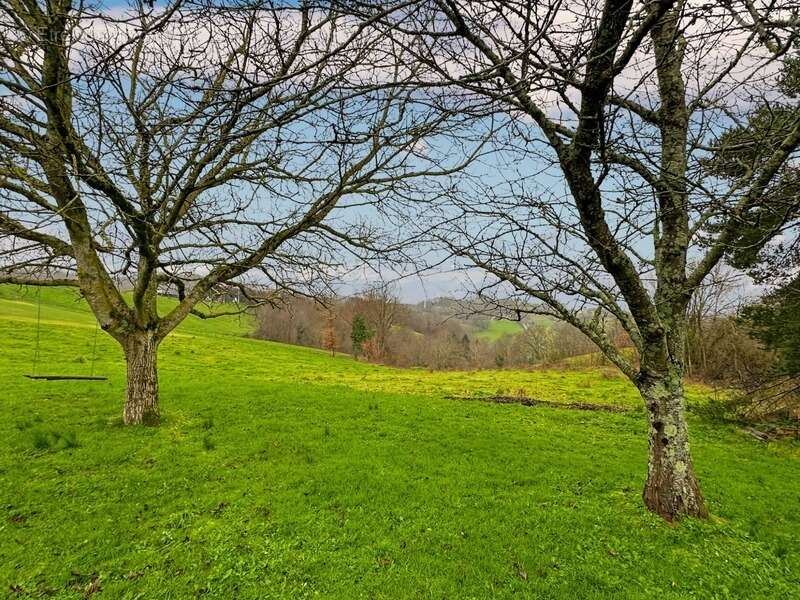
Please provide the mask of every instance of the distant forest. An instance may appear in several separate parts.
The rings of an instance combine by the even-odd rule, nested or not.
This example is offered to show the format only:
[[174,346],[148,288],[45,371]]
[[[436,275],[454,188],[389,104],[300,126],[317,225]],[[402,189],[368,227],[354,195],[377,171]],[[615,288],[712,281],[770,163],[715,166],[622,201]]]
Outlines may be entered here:
[[[574,326],[544,315],[523,314],[502,318],[476,305],[451,298],[440,298],[414,304],[402,303],[389,288],[375,287],[357,295],[320,301],[296,295],[284,294],[272,305],[258,308],[256,337],[264,339],[352,354],[362,360],[401,367],[421,367],[436,370],[494,368],[529,368],[545,366],[602,366],[611,364],[588,338]],[[730,287],[720,288],[715,294],[711,289],[691,307],[691,325],[689,335],[689,374],[696,379],[727,384],[749,380],[768,368],[773,359],[749,334],[736,317],[736,307],[728,298]],[[598,316],[616,347],[635,359],[635,352],[629,338],[616,319],[607,314]],[[366,324],[366,335],[354,335],[354,324],[358,320]]]

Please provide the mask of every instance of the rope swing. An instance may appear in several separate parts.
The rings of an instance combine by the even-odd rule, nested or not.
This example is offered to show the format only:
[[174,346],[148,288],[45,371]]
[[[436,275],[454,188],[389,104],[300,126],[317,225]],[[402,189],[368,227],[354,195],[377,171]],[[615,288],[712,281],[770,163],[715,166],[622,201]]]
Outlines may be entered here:
[[101,376],[95,376],[95,366],[97,355],[98,324],[95,319],[95,327],[93,339],[93,345],[91,361],[90,375],[44,375],[38,374],[38,368],[40,360],[41,334],[41,315],[42,311],[41,296],[41,288],[37,287],[37,307],[36,330],[35,345],[32,369],[31,373],[24,376],[30,379],[51,381],[62,380],[79,380],[100,381],[107,380],[107,377]]

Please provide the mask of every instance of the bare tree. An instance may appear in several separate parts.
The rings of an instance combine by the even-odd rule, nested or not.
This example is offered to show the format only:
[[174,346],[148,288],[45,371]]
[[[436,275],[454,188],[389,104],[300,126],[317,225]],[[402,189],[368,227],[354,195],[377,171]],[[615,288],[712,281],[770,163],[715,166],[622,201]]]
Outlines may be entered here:
[[323,319],[322,309],[318,301],[301,296],[293,295],[283,292],[274,304],[260,307],[256,310],[258,325],[255,335],[260,338],[291,344],[313,346],[318,343],[322,336],[321,323]]
[[365,317],[370,328],[373,332],[371,345],[372,351],[372,359],[380,361],[385,359],[390,350],[388,342],[393,327],[399,318],[403,308],[390,286],[383,284],[378,284],[370,287],[353,300],[354,310]]
[[[160,417],[156,360],[159,343],[188,315],[210,316],[199,312],[199,304],[222,285],[242,285],[248,272],[252,281],[313,294],[341,269],[343,252],[372,247],[376,231],[363,223],[365,213],[386,214],[385,199],[407,198],[412,180],[446,174],[459,166],[424,141],[441,132],[449,116],[429,108],[421,94],[401,84],[414,73],[398,50],[391,49],[367,21],[360,23],[324,4],[263,2],[206,4],[175,1],[155,10],[149,3],[132,2],[128,10],[96,13],[72,0],[33,1],[9,0],[0,11],[0,282],[78,286],[102,327],[121,344],[126,357],[128,377],[123,421],[130,424],[156,424]],[[157,295],[165,286],[177,292],[179,303],[165,314],[158,313]]]
[[324,327],[322,332],[322,336],[320,341],[322,348],[331,352],[331,356],[335,357],[337,346],[337,340],[335,324],[335,315],[332,308],[329,308]]
[[[757,150],[735,181],[709,173],[706,160],[721,150],[723,132],[743,121],[754,102],[776,105],[787,102],[774,83],[782,61],[798,38],[796,4],[772,1],[707,3],[617,0],[599,2],[518,0],[475,2],[432,0],[400,5],[384,23],[388,32],[438,75],[419,83],[474,99],[473,110],[503,111],[507,123],[506,135],[494,137],[496,156],[473,170],[474,186],[453,193],[441,210],[439,237],[452,252],[488,275],[480,293],[515,313],[542,313],[566,321],[584,333],[639,389],[649,416],[649,464],[643,499],[648,508],[669,520],[682,515],[705,516],[707,512],[694,470],[685,415],[683,381],[686,364],[687,308],[694,292],[730,248],[738,229],[763,202],[765,192],[795,154],[800,144],[800,112],[781,120],[782,132],[779,143]],[[638,353],[638,363],[619,351],[604,324],[608,318],[620,322]]]
[[[720,343],[720,338],[725,332],[725,328],[717,326],[722,322],[727,322],[732,328],[735,324],[732,318],[742,301],[741,290],[743,275],[719,262],[692,295],[687,307],[687,336],[686,369],[688,374],[707,373],[709,365],[709,353]],[[731,359],[735,360],[734,354]]]

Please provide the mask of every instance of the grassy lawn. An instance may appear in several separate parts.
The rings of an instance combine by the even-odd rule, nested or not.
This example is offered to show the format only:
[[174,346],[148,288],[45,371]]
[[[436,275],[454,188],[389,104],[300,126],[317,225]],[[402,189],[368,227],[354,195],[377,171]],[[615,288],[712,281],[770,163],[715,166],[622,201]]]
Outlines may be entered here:
[[[35,337],[36,295],[0,285],[0,593],[15,597],[82,598],[99,589],[95,598],[649,598],[800,598],[800,446],[787,442],[760,444],[734,429],[691,416],[696,467],[713,517],[706,522],[686,521],[672,528],[644,510],[639,496],[646,468],[645,420],[634,388],[609,371],[500,371],[436,373],[368,365],[318,351],[244,338],[251,325],[246,319],[189,320],[163,344],[159,357],[164,424],[157,429],[120,426],[125,370],[117,343],[100,331],[96,371],[109,377],[106,383],[28,381]],[[86,372],[90,366],[94,321],[70,291],[42,290],[42,372]],[[518,391],[547,400],[607,403],[630,407],[630,412],[612,413],[488,404],[446,397]],[[691,389],[691,407],[703,402],[703,389]]]

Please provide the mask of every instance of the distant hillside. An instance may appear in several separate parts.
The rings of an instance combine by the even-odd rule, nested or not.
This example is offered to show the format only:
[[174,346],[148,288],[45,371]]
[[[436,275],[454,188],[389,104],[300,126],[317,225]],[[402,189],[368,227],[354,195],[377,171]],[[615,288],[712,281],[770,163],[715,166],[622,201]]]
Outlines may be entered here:
[[486,328],[477,331],[476,336],[479,339],[491,342],[495,342],[504,336],[512,336],[521,333],[524,329],[521,323],[514,321],[492,319],[486,322]]

